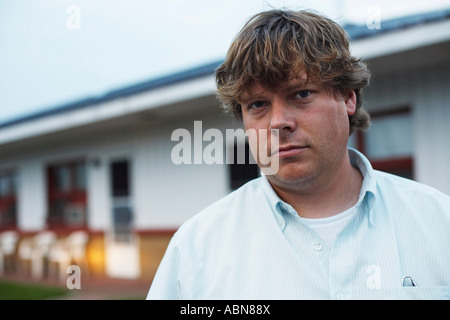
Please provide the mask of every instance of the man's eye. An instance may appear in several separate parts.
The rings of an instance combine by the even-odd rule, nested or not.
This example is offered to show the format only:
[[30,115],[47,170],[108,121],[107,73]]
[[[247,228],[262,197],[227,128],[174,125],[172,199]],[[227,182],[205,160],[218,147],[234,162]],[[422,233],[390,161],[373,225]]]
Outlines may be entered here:
[[248,109],[257,109],[262,107],[265,106],[265,105],[264,101],[257,101],[252,103],[251,102],[248,106]]
[[303,99],[308,97],[309,95],[310,97],[311,91],[307,90],[304,90],[299,92],[296,95],[297,98],[299,98]]

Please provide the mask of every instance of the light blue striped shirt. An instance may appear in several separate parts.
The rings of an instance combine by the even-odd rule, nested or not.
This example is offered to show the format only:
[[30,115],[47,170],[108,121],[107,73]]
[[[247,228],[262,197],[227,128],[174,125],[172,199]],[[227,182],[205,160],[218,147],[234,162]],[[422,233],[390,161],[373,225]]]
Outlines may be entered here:
[[[254,180],[210,206],[183,224],[172,238],[156,274],[148,294],[147,299],[450,299],[450,197],[428,186],[379,171],[373,170],[368,160],[359,152],[349,149],[352,165],[360,169],[364,179],[354,216],[337,236],[331,247],[327,246],[317,233],[306,225],[291,206],[280,199],[264,176]],[[416,285],[412,287],[411,278]]]

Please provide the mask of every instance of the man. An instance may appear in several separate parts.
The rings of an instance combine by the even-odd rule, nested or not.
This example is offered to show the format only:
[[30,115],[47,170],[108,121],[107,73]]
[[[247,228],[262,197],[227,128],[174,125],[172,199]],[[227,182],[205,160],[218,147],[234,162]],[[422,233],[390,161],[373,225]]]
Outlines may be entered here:
[[257,15],[250,19],[232,43],[225,61],[216,72],[218,95],[224,105],[243,121],[244,128],[267,132],[269,141],[277,134],[278,146],[268,154],[278,160],[278,171],[254,180],[205,209],[181,226],[171,241],[149,291],[148,299],[430,299],[450,298],[450,198],[427,186],[372,169],[368,160],[360,153],[347,147],[349,135],[355,130],[368,128],[369,116],[361,107],[362,101],[361,91],[368,83],[370,77],[365,64],[351,56],[345,32],[339,25],[320,15],[305,11],[271,10]]

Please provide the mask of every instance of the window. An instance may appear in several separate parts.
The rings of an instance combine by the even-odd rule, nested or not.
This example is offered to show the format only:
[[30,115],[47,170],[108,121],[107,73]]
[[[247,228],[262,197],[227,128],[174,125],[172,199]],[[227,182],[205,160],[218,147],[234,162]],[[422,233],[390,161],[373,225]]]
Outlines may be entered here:
[[357,133],[356,139],[353,139],[353,144],[362,152],[366,155],[371,162],[374,169],[380,170],[401,176],[410,179],[414,179],[413,170],[413,127],[410,107],[406,106],[385,111],[371,112],[371,125],[368,131],[364,133],[359,131]]
[[[259,168],[250,151],[249,144],[246,142],[243,149],[242,146],[243,145],[235,143],[233,147],[233,162],[229,165],[230,179],[230,186],[232,190],[237,189],[249,181],[260,176],[260,172]],[[238,157],[243,159],[244,158],[238,154],[245,150],[245,161],[238,161]]]
[[14,228],[17,226],[17,198],[18,180],[17,173],[13,170],[4,170],[0,172],[0,230],[4,230]]
[[113,197],[120,197],[125,196],[125,197],[130,195],[129,182],[129,162],[126,160],[122,160],[120,161],[116,161],[111,164],[111,182],[112,180],[111,187],[112,187],[111,192]]
[[77,228],[86,226],[86,212],[87,204],[86,181],[86,165],[84,160],[74,160],[56,164],[49,166],[47,170],[48,184],[48,205],[49,211],[47,220],[50,227],[62,227]]

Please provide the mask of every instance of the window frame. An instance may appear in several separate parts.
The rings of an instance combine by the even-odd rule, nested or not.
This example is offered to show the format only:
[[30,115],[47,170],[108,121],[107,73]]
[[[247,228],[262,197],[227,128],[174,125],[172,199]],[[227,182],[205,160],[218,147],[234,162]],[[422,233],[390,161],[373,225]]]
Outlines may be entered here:
[[[47,202],[48,208],[46,220],[47,224],[50,229],[64,229],[73,230],[86,229],[88,216],[87,209],[88,200],[87,197],[87,167],[88,163],[85,158],[73,158],[73,159],[49,163],[46,168],[47,182]],[[58,185],[58,179],[57,174],[58,170],[67,170],[69,182],[67,188],[61,188],[61,185]],[[84,170],[83,187],[79,183],[78,171],[80,166],[84,166]]]
[[[17,229],[18,213],[17,207],[18,197],[17,193],[18,191],[19,180],[18,171],[14,168],[9,168],[7,169],[0,169],[0,179],[8,179],[9,181],[8,191],[5,195],[0,192],[0,231],[14,230]],[[12,213],[7,212],[12,207]]]
[[[356,147],[361,153],[365,154],[371,163],[374,169],[402,176],[411,179],[415,179],[413,154],[406,156],[397,156],[381,158],[371,159],[367,154],[367,133],[358,129],[355,133],[356,137],[355,141]],[[377,119],[401,115],[410,115],[412,118],[412,109],[410,105],[403,105],[384,110],[373,111],[369,112],[371,119]]]

